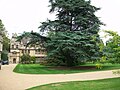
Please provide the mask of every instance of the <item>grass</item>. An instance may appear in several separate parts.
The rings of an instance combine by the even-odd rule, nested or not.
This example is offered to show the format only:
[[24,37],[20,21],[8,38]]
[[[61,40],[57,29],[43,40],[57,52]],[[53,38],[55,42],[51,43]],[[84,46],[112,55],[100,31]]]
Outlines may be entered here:
[[[105,64],[103,65],[103,69],[99,70],[100,69],[88,69],[84,70],[78,69],[72,69],[64,70],[66,69],[59,70],[54,68],[48,67],[50,66],[45,66],[38,64],[18,64],[13,71],[17,73],[28,74],[63,74],[78,73],[85,72],[100,71],[107,70],[120,69],[120,64],[112,64],[114,65],[110,64]],[[88,64],[86,65],[82,65],[85,66],[95,66],[95,63],[94,65],[92,64]]]
[[50,84],[44,85],[39,86],[28,89],[26,90],[120,90],[120,78],[111,78],[113,79],[108,79],[98,80],[84,81],[71,82],[57,83]]

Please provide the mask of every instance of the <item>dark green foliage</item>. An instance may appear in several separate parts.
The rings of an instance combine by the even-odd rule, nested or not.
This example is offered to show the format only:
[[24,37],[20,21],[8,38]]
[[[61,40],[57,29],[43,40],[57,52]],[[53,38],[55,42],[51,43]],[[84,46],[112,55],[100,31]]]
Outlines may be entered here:
[[3,50],[9,52],[10,50],[10,39],[5,35],[3,35]]
[[50,12],[57,12],[56,17],[57,17],[56,20],[52,21],[51,20],[47,20],[47,22],[43,22],[42,24],[43,25],[39,27],[40,29],[40,31],[45,32],[43,31],[53,32],[50,36],[51,39],[46,43],[46,48],[47,50],[49,63],[53,63],[53,65],[62,65],[73,66],[78,65],[82,62],[86,62],[88,60],[92,60],[92,61],[96,60],[100,60],[99,59],[101,55],[100,50],[98,43],[100,42],[99,34],[98,36],[99,28],[99,26],[102,25],[102,24],[98,18],[99,17],[96,17],[94,13],[98,10],[100,9],[95,7],[95,6],[91,6],[90,1],[80,0],[50,0],[50,8],[51,6]]
[[9,45],[10,41],[7,35],[7,30],[6,32],[3,22],[2,24],[2,20],[0,20],[0,34],[2,35],[3,41],[2,42],[3,46],[3,50],[8,51],[9,53],[10,46]]
[[51,63],[53,63],[57,65],[62,65],[73,66],[81,64],[81,63],[86,61],[89,60],[94,60],[99,59],[98,57],[100,56],[95,52],[99,52],[99,47],[94,43],[96,43],[93,39],[92,37],[82,35],[82,33],[78,32],[73,33],[69,32],[60,32],[58,33],[54,36],[52,37],[51,42],[50,40],[46,46],[48,54],[48,60],[49,58],[48,62]]
[[31,58],[29,54],[24,54],[20,57],[21,59],[20,63],[21,62],[23,64],[30,64],[31,62],[30,58],[31,60]]
[[32,56],[30,57],[31,63],[36,63],[36,59],[35,56]]
[[7,60],[8,60],[8,52],[6,51],[2,51],[1,56],[1,60],[4,60],[2,61]]
[[98,34],[100,25],[102,25],[98,17],[95,16],[95,12],[101,8],[97,8],[94,6],[92,6],[90,0],[89,1],[83,0],[50,0],[50,8],[51,6],[50,13],[57,12],[56,17],[56,18],[54,21],[48,20],[47,21],[42,23],[43,24],[39,27],[41,32],[44,33],[49,32],[48,37],[45,37],[38,33],[36,33],[32,32],[32,38],[29,44],[34,44],[41,45],[45,47],[47,52],[47,56],[48,62],[49,63],[53,65],[62,65],[73,66],[78,65],[87,61],[88,60],[92,61],[99,60],[102,54],[101,53],[99,46],[100,41],[101,41],[99,36]]
[[2,38],[2,40],[1,40],[3,45],[2,50],[2,51],[1,55],[2,53],[1,58],[3,60],[8,60],[8,53],[10,50],[10,44],[9,46],[10,40],[7,35],[7,30],[6,32],[3,22],[2,24],[2,20],[0,20],[0,33],[2,36],[0,39]]
[[17,37],[17,41],[20,41],[25,38],[29,38],[29,42],[26,44],[26,48],[28,46],[38,46],[36,45],[40,46],[44,46],[45,41],[49,40],[49,38],[43,36],[38,33],[32,31],[30,32],[24,32],[19,36]]
[[40,26],[42,32],[43,31],[47,30],[56,31],[83,31],[85,33],[94,34],[92,33],[97,34],[98,31],[96,30],[90,29],[91,28],[95,26],[96,28],[97,30],[98,28],[100,24],[103,24],[99,21],[98,17],[96,17],[94,13],[101,8],[96,8],[96,7],[91,5],[90,2],[91,1],[79,0],[52,0],[48,1],[50,2],[50,8],[51,6],[50,12],[57,12],[56,17],[57,15],[57,19],[53,21],[49,20],[46,22],[41,23],[44,25]]
[[22,33],[23,34],[17,37],[17,41],[20,41],[24,38],[31,37],[31,33],[29,32],[25,32],[25,31]]
[[3,25],[1,18],[0,20],[0,34],[3,34],[3,31],[5,30],[4,23]]
[[25,64],[37,63],[36,62],[36,57],[35,56],[31,56],[28,54],[24,54],[19,58],[21,58],[20,63]]

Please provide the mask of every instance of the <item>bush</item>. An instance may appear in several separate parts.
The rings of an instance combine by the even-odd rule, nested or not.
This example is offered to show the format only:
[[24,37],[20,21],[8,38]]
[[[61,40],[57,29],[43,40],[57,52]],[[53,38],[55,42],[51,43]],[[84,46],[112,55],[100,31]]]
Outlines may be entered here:
[[103,64],[109,62],[106,60],[106,56],[103,56],[100,61],[100,63],[102,63]]
[[1,56],[1,60],[8,60],[8,53],[6,51],[2,51]]
[[47,66],[48,65],[47,60],[43,60],[45,61],[41,61],[40,64],[41,65],[46,65]]
[[31,63],[31,59],[29,54],[24,54],[20,57],[21,59],[20,63],[21,62],[23,64],[30,64]]
[[33,63],[31,64],[36,63],[36,59],[35,56],[31,56],[28,54],[23,54],[21,57],[21,63],[24,64],[30,64]]
[[63,66],[65,64],[61,61],[63,60],[51,59],[47,59],[47,64],[53,66]]
[[109,59],[108,62],[112,64],[115,64],[117,62],[113,59]]
[[31,56],[30,59],[31,63],[36,63],[36,59],[35,56]]
[[96,63],[96,68],[98,69],[102,69],[103,68],[102,64],[98,63],[97,65]]

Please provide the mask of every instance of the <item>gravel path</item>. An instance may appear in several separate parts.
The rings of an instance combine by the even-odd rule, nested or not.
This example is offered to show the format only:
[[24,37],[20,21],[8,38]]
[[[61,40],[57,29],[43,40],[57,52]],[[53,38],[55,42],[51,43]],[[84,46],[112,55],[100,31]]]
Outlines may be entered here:
[[120,75],[114,75],[112,74],[112,70],[106,71],[90,72],[83,73],[69,74],[53,74],[47,75],[49,74],[44,75],[43,74],[41,75],[22,74],[18,74],[11,71],[15,68],[16,65],[15,64],[11,64],[9,65],[4,65],[2,66],[2,70],[0,70],[0,90],[24,90],[31,87],[40,85],[52,83],[59,82],[72,81],[76,81],[91,80],[102,79],[109,78],[120,77]]

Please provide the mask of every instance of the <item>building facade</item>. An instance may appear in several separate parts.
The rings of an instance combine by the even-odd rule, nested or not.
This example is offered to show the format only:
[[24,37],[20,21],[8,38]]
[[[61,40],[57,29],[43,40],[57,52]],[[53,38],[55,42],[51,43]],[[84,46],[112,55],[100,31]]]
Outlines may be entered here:
[[17,34],[13,34],[11,39],[10,42],[10,48],[9,59],[9,63],[20,63],[21,58],[20,57],[24,54],[30,54],[28,55],[36,57],[36,62],[40,62],[42,60],[46,57],[46,53],[44,48],[42,48],[39,46],[30,46],[26,47],[27,43],[29,42],[30,38],[26,38],[26,37],[21,40],[22,41],[17,41],[16,37],[17,39]]

